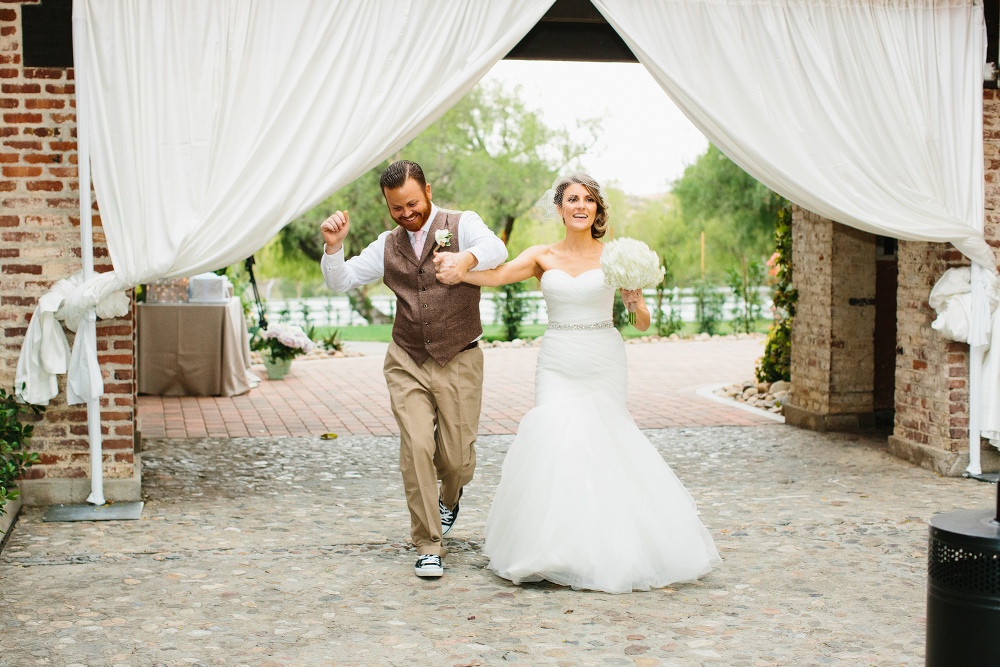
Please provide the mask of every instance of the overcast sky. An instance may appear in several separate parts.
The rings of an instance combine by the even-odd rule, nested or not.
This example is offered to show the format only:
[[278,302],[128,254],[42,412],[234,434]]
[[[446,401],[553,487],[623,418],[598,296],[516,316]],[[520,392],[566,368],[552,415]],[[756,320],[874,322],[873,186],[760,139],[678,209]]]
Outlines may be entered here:
[[684,167],[707,149],[708,141],[683,115],[641,65],[625,63],[593,63],[514,61],[501,60],[485,78],[504,82],[510,87],[520,83],[523,97],[529,108],[539,110],[548,126],[574,129],[577,119],[600,117],[604,119],[604,131],[595,147],[582,160],[583,168],[601,182],[618,181],[618,187],[631,194],[649,194],[669,191],[668,184],[682,174]]

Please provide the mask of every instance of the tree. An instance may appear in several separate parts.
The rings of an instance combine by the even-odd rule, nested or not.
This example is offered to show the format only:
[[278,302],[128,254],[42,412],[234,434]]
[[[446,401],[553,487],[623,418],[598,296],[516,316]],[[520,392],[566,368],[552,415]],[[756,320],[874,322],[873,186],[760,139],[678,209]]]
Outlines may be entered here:
[[[660,256],[669,258],[672,275],[670,285],[689,285],[700,277],[700,254],[699,229],[689,226],[681,215],[677,203],[677,197],[671,193],[653,197],[631,198],[631,213],[627,218],[627,223],[623,226],[617,221],[615,225],[616,235],[626,235],[643,241]],[[616,220],[620,219],[617,212],[614,216]]]
[[747,282],[750,257],[760,258],[766,255],[780,211],[788,202],[753,178],[725,156],[718,148],[710,144],[708,150],[686,169],[682,177],[674,182],[672,191],[680,205],[680,213],[687,227],[698,232],[704,231],[711,245],[723,250],[729,261],[719,268],[723,270],[735,264]]
[[[381,172],[387,165],[383,162],[379,167],[370,170],[282,229],[272,247],[268,245],[267,250],[274,253],[274,260],[267,265],[271,273],[278,271],[282,275],[295,274],[303,270],[302,265],[307,264],[316,277],[320,277],[319,266],[323,251],[323,239],[318,226],[336,210],[347,210],[350,216],[351,230],[345,242],[345,257],[350,258],[358,254],[382,232],[392,229],[395,225],[379,192],[379,180]],[[391,317],[373,307],[369,294],[369,285],[364,285],[348,292],[348,298],[353,309],[372,324],[392,323]]]
[[[446,208],[476,211],[506,242],[511,238],[516,220],[527,211],[561,171],[569,166],[595,142],[600,129],[599,120],[586,121],[572,137],[569,131],[547,127],[536,111],[528,110],[520,98],[519,89],[508,92],[500,84],[480,84],[396,155],[392,159],[410,159],[420,164],[431,187],[434,203]],[[284,262],[320,262],[323,245],[318,225],[336,210],[349,210],[352,228],[345,244],[345,258],[355,256],[382,232],[395,228],[379,190],[379,178],[389,161],[378,165],[301,217],[288,225],[279,233],[281,256]],[[348,293],[354,308],[369,322],[377,323],[391,319],[371,307],[367,285]]]
[[520,98],[519,86],[508,92],[501,84],[485,83],[475,88],[404,149],[403,155],[421,164],[433,189],[435,200],[444,202],[454,208],[475,210],[506,243],[511,238],[516,220],[530,209],[559,174],[573,163],[594,144],[601,128],[599,119],[585,121],[572,136],[568,130],[548,128],[535,110],[528,109]]

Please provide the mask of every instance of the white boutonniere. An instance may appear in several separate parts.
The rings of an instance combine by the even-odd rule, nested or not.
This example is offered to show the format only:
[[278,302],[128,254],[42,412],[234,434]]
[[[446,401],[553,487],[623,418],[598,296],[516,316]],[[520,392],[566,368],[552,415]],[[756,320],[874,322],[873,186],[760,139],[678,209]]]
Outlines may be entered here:
[[451,232],[446,229],[436,230],[434,236],[437,247],[435,250],[442,247],[450,246],[452,236]]

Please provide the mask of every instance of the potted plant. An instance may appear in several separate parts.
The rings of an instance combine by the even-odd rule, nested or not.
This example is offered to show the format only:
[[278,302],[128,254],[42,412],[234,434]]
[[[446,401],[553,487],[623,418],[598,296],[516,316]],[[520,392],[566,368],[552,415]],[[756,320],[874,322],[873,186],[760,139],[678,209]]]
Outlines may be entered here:
[[257,347],[261,354],[262,360],[266,368],[269,380],[280,380],[288,373],[292,361],[296,356],[310,352],[314,348],[314,344],[299,326],[278,323],[269,325],[266,329],[259,333],[260,341]]

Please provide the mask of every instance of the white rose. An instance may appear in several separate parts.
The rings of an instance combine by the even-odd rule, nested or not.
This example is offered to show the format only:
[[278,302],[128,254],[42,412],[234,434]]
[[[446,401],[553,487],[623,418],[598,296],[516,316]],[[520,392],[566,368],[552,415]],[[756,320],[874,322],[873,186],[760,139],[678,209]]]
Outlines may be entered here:
[[437,245],[442,247],[446,246],[450,246],[452,235],[447,229],[441,229],[436,231],[435,232],[434,237]]

